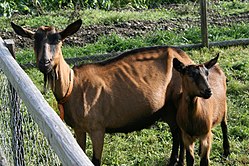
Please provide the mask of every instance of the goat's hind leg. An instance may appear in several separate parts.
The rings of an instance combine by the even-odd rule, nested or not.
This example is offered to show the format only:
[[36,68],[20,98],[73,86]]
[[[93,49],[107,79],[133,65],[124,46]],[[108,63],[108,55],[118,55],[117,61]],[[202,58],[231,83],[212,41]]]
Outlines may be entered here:
[[173,126],[170,125],[170,130],[172,134],[173,143],[171,152],[170,161],[168,165],[169,166],[173,166],[177,164],[178,160],[178,153],[180,141],[180,136],[179,131],[180,129],[176,126],[175,125]]
[[222,122],[221,123],[222,132],[223,136],[223,141],[224,157],[228,157],[228,156],[230,153],[230,147],[228,138],[227,123],[226,119],[224,118]]

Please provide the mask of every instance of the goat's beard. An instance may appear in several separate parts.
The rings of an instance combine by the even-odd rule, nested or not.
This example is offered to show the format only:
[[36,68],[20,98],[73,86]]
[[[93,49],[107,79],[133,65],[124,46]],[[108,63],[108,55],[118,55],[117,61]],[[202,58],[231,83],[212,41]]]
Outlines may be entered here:
[[44,75],[44,83],[43,90],[45,94],[46,94],[50,87],[51,88],[53,92],[55,89],[55,80],[57,79],[57,75],[55,71],[56,70],[52,70],[48,73],[43,73]]

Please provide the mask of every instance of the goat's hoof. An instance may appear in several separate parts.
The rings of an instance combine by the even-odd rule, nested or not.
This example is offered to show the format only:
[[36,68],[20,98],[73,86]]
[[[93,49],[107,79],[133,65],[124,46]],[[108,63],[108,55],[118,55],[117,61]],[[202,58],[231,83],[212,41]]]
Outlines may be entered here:
[[184,163],[182,162],[176,161],[172,161],[166,166],[184,166]]
[[178,161],[177,166],[184,166],[184,163],[183,162],[179,162]]
[[230,150],[225,150],[223,156],[224,158],[228,158],[228,157],[230,154]]
[[166,165],[169,166],[178,166],[178,160],[172,160]]

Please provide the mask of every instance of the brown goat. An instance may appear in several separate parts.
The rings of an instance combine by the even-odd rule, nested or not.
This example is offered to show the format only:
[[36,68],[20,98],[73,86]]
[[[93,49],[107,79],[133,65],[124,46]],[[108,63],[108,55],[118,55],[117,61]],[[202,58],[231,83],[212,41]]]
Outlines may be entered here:
[[187,165],[194,165],[194,143],[196,139],[200,139],[200,155],[201,159],[200,164],[202,166],[209,165],[209,156],[211,147],[212,139],[212,132],[211,130],[216,124],[221,123],[221,125],[223,136],[223,140],[224,156],[226,157],[229,155],[230,151],[227,133],[227,113],[226,90],[226,79],[225,75],[218,65],[216,65],[219,55],[217,57],[203,64],[199,65],[185,65],[176,58],[173,61],[173,65],[175,69],[181,73],[182,81],[182,93],[179,102],[179,106],[177,112],[177,121],[178,125],[181,130],[182,139],[184,146],[186,149],[186,159]]
[[[86,142],[86,131],[89,135],[93,145],[93,158],[92,160],[95,165],[100,165],[105,133],[120,132],[129,132],[142,129],[149,126],[161,117],[168,122],[172,132],[174,141],[172,154],[170,160],[172,166],[177,159],[179,142],[177,136],[176,113],[171,111],[173,109],[170,102],[175,96],[174,90],[168,91],[168,86],[171,82],[173,66],[173,59],[176,57],[182,61],[190,63],[191,61],[187,55],[179,49],[165,46],[151,47],[137,49],[125,52],[113,59],[97,63],[85,64],[78,66],[74,66],[72,70],[64,59],[61,52],[62,41],[68,36],[77,32],[83,22],[79,20],[69,25],[64,31],[57,32],[54,27],[41,26],[35,33],[12,23],[11,24],[15,32],[19,35],[29,38],[34,39],[34,49],[38,68],[44,75],[45,85],[47,78],[54,95],[59,105],[61,119],[65,118],[65,122],[74,129],[77,141],[83,150],[85,150]],[[165,105],[165,100],[169,101]]]

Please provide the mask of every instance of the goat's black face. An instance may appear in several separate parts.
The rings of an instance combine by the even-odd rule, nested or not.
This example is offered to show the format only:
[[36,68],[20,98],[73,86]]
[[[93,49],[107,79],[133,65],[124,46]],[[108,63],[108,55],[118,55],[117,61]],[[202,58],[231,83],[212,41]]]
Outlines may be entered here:
[[202,97],[206,99],[210,98],[212,94],[212,92],[210,86],[208,82],[208,78],[209,72],[207,68],[203,65],[198,65],[200,66],[194,65],[189,65],[191,66],[187,66],[185,70],[185,78],[188,83],[190,83],[189,86],[190,86],[189,88],[193,90],[192,94],[198,96],[198,97]]
[[188,94],[192,96],[196,96],[201,97],[207,99],[211,97],[212,93],[211,88],[208,81],[209,69],[210,69],[216,64],[219,57],[219,53],[216,57],[207,62],[203,64],[197,65],[185,65],[176,58],[173,59],[173,66],[177,71],[181,73],[183,86],[183,89],[188,92]]
[[18,35],[32,39],[34,39],[34,50],[35,52],[37,65],[40,71],[44,73],[44,75],[46,75],[51,72],[54,67],[59,63],[59,57],[62,56],[61,50],[62,40],[63,40],[68,36],[72,35],[77,32],[82,24],[82,20],[79,19],[73,23],[67,26],[63,31],[57,32],[56,32],[54,27],[48,26],[42,26],[35,32],[26,29],[12,22],[11,21],[11,25],[14,30]]
[[35,32],[32,31],[21,27],[21,26],[15,24],[15,23],[11,22],[11,25],[13,29],[18,35],[32,39],[34,39],[34,49],[36,57],[36,62],[39,69],[44,75],[44,79],[45,83],[44,85],[46,85],[47,80],[50,76],[54,77],[55,72],[51,72],[60,62],[60,60],[62,56],[61,48],[62,44],[62,41],[68,36],[72,35],[77,32],[82,24],[82,20],[80,19],[65,27],[67,28],[62,31],[58,32],[57,33],[54,27],[48,26],[42,26]]
[[57,55],[60,51],[61,43],[61,38],[59,34],[57,33],[53,27],[40,27],[34,35],[34,48],[36,57],[37,65],[39,69],[42,73],[46,74],[50,73],[53,68],[56,64],[55,65],[55,60],[57,56]]

